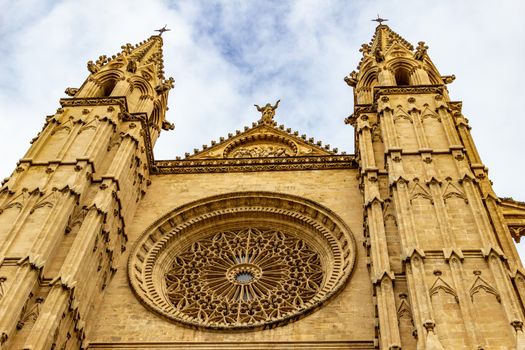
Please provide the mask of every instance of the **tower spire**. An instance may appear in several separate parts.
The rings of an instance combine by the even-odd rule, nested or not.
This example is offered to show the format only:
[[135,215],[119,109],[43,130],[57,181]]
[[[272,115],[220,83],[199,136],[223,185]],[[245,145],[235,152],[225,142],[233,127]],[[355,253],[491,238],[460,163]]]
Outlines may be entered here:
[[160,80],[164,81],[164,67],[162,46],[163,42],[161,34],[169,29],[162,28],[159,35],[153,35],[146,40],[134,45],[127,43],[121,46],[121,51],[118,53],[109,57],[105,55],[100,56],[97,61],[88,61],[87,66],[91,74],[97,73],[105,68],[121,68],[125,63],[125,69],[131,73],[135,73],[138,68],[149,67],[150,74],[154,73],[152,77],[156,77]]
[[376,28],[370,42],[361,45],[362,58],[358,65],[357,70],[350,73],[344,80],[348,85],[356,88],[357,102],[361,104],[373,103],[375,87],[384,86],[430,85],[439,84],[448,84],[454,80],[454,76],[441,76],[427,54],[428,46],[421,40],[415,50],[413,45],[387,25],[382,23],[385,20],[379,17],[376,21],[380,23]]
[[[162,46],[164,41],[160,35],[152,35],[147,39],[135,45],[128,43],[121,46],[121,51],[109,57],[105,55],[100,56],[96,61],[89,61],[86,66],[91,74],[83,85],[78,89],[67,89],[66,93],[70,96],[76,98],[108,97],[112,96],[125,97],[129,113],[146,113],[152,141],[153,143],[158,136],[161,128],[165,130],[173,130],[173,125],[164,119],[167,104],[168,92],[174,85],[174,78],[165,78]],[[166,27],[159,29],[160,33],[167,31]]]
[[[380,23],[376,28],[373,36],[369,44],[371,52],[373,52],[378,49],[384,52],[390,48],[396,42],[408,49],[412,51],[415,47],[400,35],[391,29],[388,25]],[[380,19],[381,21],[385,21],[384,19]]]

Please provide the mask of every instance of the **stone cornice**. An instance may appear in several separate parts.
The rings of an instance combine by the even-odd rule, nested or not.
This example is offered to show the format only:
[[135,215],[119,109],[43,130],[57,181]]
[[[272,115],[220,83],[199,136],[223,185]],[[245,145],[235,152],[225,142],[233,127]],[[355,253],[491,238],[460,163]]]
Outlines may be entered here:
[[374,92],[373,94],[374,98],[374,102],[377,102],[378,98],[383,95],[409,94],[443,94],[444,89],[444,85],[420,85],[418,86],[402,86],[404,87],[396,86],[388,86],[374,87]]
[[333,156],[310,156],[288,157],[244,158],[246,159],[213,159],[191,160],[171,160],[155,161],[151,173],[158,174],[207,173],[236,172],[278,171],[281,170],[311,170],[334,169],[357,169],[358,165],[354,155],[335,155]]
[[101,97],[79,98],[64,98],[60,99],[60,103],[62,107],[90,106],[111,105],[119,105],[123,111],[128,111],[127,101],[124,96],[118,96],[114,97]]

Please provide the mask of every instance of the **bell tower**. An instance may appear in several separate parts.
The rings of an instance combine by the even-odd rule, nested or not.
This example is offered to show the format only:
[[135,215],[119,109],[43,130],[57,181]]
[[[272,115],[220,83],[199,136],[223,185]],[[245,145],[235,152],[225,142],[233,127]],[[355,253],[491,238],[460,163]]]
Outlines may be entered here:
[[500,200],[495,194],[470,134],[468,120],[462,115],[461,104],[450,99],[446,86],[456,77],[441,75],[430,59],[424,41],[414,47],[386,25],[380,23],[370,43],[361,46],[363,56],[356,70],[344,79],[354,90],[355,112],[345,121],[355,127],[356,154],[359,164],[365,216],[364,220],[369,269],[374,289],[379,344],[381,349],[524,349],[525,341],[523,330],[523,268],[505,222]]
[[169,90],[173,87],[173,79],[164,79],[161,35],[155,35],[137,45],[125,44],[120,53],[110,57],[102,56],[95,62],[89,61],[87,66],[90,74],[80,88],[68,88],[65,93],[71,97],[60,100],[61,106],[55,114],[47,117],[43,128],[0,191],[0,349],[51,349],[59,345],[63,349],[82,348],[85,337],[85,320],[103,296],[105,288],[117,268],[116,262],[127,247],[127,228],[139,201],[149,185],[149,164],[152,160],[151,150],[162,129],[172,129],[173,125],[164,120]]

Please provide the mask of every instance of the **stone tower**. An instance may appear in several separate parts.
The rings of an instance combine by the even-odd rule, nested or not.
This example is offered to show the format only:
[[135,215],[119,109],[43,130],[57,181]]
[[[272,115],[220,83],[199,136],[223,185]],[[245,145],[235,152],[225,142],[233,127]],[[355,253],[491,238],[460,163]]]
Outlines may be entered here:
[[138,45],[125,44],[120,53],[110,58],[102,56],[95,62],[88,62],[89,77],[79,89],[68,88],[65,93],[72,97],[60,100],[61,107],[55,114],[47,117],[43,129],[32,142],[32,146],[18,164],[13,174],[3,185],[0,196],[0,298],[0,347],[14,349],[51,349],[55,344],[76,349],[84,343],[87,314],[98,304],[127,244],[127,229],[149,181],[148,165],[151,148],[159,134],[161,127],[170,127],[164,119],[168,91],[173,85],[173,79],[164,80],[161,36],[153,36]]
[[126,44],[118,55],[88,63],[89,77],[79,89],[68,88],[57,113],[46,118],[45,126],[0,192],[0,349],[498,349],[525,349],[523,324],[525,273],[511,238],[518,240],[525,228],[525,203],[496,197],[471,137],[467,120],[461,113],[461,102],[451,102],[446,86],[455,77],[440,75],[430,59],[423,41],[415,48],[386,25],[378,25],[371,43],[362,45],[363,59],[345,81],[354,88],[355,112],[345,120],[355,128],[356,155],[347,155],[274,121],[279,103],[256,106],[261,115],[255,123],[174,160],[154,160],[152,149],[161,129],[174,129],[165,119],[168,92],[173,86],[173,79],[164,79],[161,36],[154,36],[136,46]]
[[[468,120],[461,114],[461,102],[450,101],[446,85],[454,80],[455,76],[441,76],[427,54],[428,47],[422,42],[415,48],[386,25],[378,25],[370,45],[362,44],[363,57],[356,72],[352,72],[345,80],[354,89],[355,113],[346,120],[354,126],[365,212],[365,230],[367,253],[370,260],[370,272],[376,298],[380,348],[457,349],[499,349],[524,348],[523,329],[523,268],[507,225],[505,214],[512,217],[511,209],[519,218],[523,205],[509,200],[502,202],[495,194],[470,134]],[[411,328],[417,336],[411,338]]]

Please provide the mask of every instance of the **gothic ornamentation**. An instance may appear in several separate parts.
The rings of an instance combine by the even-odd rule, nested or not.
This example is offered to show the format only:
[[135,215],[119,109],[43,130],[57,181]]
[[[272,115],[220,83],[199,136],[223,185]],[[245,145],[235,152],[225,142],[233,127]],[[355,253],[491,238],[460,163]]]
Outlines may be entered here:
[[166,80],[162,81],[162,83],[158,85],[155,89],[159,94],[163,93],[168,91],[174,87],[175,80],[171,77]]
[[248,325],[281,317],[291,313],[307,304],[319,291],[323,281],[323,272],[319,254],[302,240],[279,231],[253,228],[220,232],[195,242],[186,250],[174,257],[172,266],[166,275],[166,287],[168,298],[181,313],[191,319],[207,324],[229,325],[233,324]]
[[79,89],[77,88],[67,87],[69,88],[66,88],[64,92],[65,92],[65,94],[72,97],[76,95],[78,93]]
[[354,155],[318,156],[286,157],[272,157],[262,158],[255,160],[250,158],[246,159],[239,158],[235,159],[218,159],[184,160],[155,161],[155,166],[152,170],[153,173],[164,174],[193,173],[245,172],[291,170],[330,169],[348,169],[357,168],[357,163]]
[[418,41],[418,46],[416,47],[416,51],[414,54],[414,58],[421,61],[423,60],[426,54],[429,47],[427,45],[426,46],[424,41],[420,41],[419,43]]
[[432,297],[437,294],[441,291],[454,297],[455,301],[459,303],[459,298],[457,294],[453,288],[446,282],[445,282],[441,276],[442,276],[442,272],[439,270],[435,270],[433,274],[437,277],[430,289],[429,292],[430,297]]
[[444,84],[451,84],[454,80],[455,82],[456,76],[452,74],[453,75],[449,75],[441,76],[442,81],[443,79]]
[[476,277],[474,282],[471,287],[469,292],[470,296],[472,302],[474,302],[474,295],[479,292],[482,291],[486,292],[486,293],[494,295],[497,301],[501,303],[501,297],[497,290],[491,286],[490,286],[488,282],[484,280],[481,276],[481,271],[477,270],[472,273],[476,276]]
[[352,272],[355,256],[355,244],[351,233],[341,220],[328,210],[297,197],[264,192],[236,193],[213,197],[189,204],[166,215],[150,226],[137,242],[131,253],[128,266],[129,280],[136,295],[146,306],[168,319],[196,328],[229,329],[266,328],[291,322],[318,308],[322,303],[340,290]]
[[60,99],[60,103],[62,107],[85,106],[113,105],[119,105],[122,110],[127,110],[126,103],[126,99],[123,97],[113,97],[107,98],[72,98]]
[[267,157],[279,157],[292,156],[288,150],[284,147],[278,147],[262,145],[261,146],[249,147],[241,147],[234,151],[231,155],[232,158],[246,158]]
[[[26,323],[33,322],[37,319],[40,313],[41,306],[42,302],[43,304],[44,298],[40,297],[37,297],[34,302],[32,306],[30,308],[26,307],[29,306],[26,304],[23,309],[19,320],[17,323],[16,327],[19,331],[23,328]],[[29,304],[29,299],[28,302]]]
[[240,138],[230,143],[226,146],[223,152],[223,158],[243,158],[266,157],[272,157],[295,156],[298,152],[298,147],[296,143],[285,137],[272,134],[258,134]]
[[101,55],[98,60],[94,63],[90,60],[87,64],[87,69],[88,67],[89,72],[93,74],[96,73],[109,61],[106,55]]
[[404,293],[400,293],[402,294],[399,294],[399,305],[397,311],[397,316],[399,320],[406,319],[413,325],[413,317],[410,304],[409,303],[408,299],[408,295]]
[[0,276],[0,300],[5,294],[6,290],[5,283],[7,279],[5,276]]
[[356,71],[352,71],[349,75],[344,78],[344,80],[347,84],[348,85],[352,87],[356,87],[357,86],[358,78],[358,74]]
[[443,85],[421,85],[419,86],[395,87],[374,87],[374,101],[377,101],[378,98],[383,95],[410,94],[443,94]]
[[260,107],[260,106],[256,104],[254,105],[257,109],[262,114],[259,123],[272,125],[274,123],[273,118],[275,114],[275,110],[277,109],[280,102],[280,100],[278,100],[273,106],[269,103],[267,103],[264,107]]
[[173,130],[175,129],[175,125],[172,123],[165,120],[166,121],[163,121],[162,125],[162,129],[166,131]]

